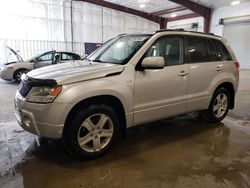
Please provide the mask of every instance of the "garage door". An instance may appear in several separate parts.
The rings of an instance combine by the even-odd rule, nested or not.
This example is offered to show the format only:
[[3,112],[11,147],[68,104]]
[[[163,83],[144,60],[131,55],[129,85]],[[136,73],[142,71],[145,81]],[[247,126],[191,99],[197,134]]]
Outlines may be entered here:
[[224,38],[226,38],[229,42],[234,51],[237,58],[241,65],[241,69],[242,68],[250,69],[250,22],[245,22],[247,23],[242,23],[226,24],[224,28]]

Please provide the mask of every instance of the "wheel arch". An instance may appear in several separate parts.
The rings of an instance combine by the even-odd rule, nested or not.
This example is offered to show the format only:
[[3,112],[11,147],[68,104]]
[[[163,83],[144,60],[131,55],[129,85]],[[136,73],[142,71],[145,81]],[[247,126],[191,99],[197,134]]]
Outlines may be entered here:
[[79,102],[72,107],[67,116],[64,125],[63,134],[66,132],[69,127],[69,126],[73,119],[75,114],[81,110],[84,106],[87,106],[97,104],[105,104],[110,106],[115,109],[116,114],[117,113],[120,123],[119,131],[122,137],[124,138],[126,135],[126,126],[127,122],[126,118],[125,111],[124,107],[121,101],[121,100],[114,96],[110,95],[98,95],[100,96],[96,96],[85,99]]

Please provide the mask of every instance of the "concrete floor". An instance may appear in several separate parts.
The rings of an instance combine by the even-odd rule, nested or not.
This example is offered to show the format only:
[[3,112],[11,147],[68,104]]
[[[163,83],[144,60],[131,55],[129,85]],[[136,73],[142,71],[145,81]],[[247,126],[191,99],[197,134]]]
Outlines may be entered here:
[[73,161],[65,152],[60,141],[52,141],[48,142],[23,130],[19,127],[14,119],[13,97],[17,88],[17,84],[3,81],[0,81],[0,188],[11,187],[41,188],[52,187],[126,187],[160,188],[177,187],[193,188],[198,187],[208,188],[225,187],[250,187],[250,83],[250,71],[241,70],[241,78],[239,90],[237,94],[236,107],[222,123],[212,125],[199,120],[195,115],[188,115],[153,123],[147,125],[134,128],[128,131],[128,138],[120,143],[117,143],[115,148],[107,155],[99,159],[88,162]]

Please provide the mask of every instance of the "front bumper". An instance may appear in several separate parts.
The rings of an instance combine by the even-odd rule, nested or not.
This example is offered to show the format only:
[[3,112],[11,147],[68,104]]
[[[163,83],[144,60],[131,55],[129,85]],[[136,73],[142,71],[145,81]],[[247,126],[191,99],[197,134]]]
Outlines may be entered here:
[[62,135],[66,114],[65,115],[66,104],[62,103],[56,103],[40,104],[27,102],[19,93],[18,91],[17,91],[15,99],[15,107],[16,111],[15,113],[16,119],[20,126],[27,131],[40,136],[54,139],[58,139],[62,137]]
[[1,78],[5,80],[12,80],[13,79],[14,69],[7,69],[4,67],[0,67],[0,78]]

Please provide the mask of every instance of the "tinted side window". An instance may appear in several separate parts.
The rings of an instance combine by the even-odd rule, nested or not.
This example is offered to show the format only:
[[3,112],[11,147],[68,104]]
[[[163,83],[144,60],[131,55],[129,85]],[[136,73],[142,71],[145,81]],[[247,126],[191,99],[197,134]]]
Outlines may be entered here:
[[209,61],[215,62],[213,61],[219,61],[220,59],[218,57],[217,52],[215,47],[209,38],[208,40],[207,38],[208,49],[208,53]]
[[189,62],[192,63],[205,62],[209,62],[210,60],[208,48],[208,44],[207,39],[203,38],[195,37],[188,37],[188,41],[189,47],[188,45],[189,58]]
[[216,49],[217,56],[218,56],[221,61],[231,61],[232,59],[232,58],[228,51],[222,42],[218,40],[212,40],[212,42],[213,42]]
[[157,40],[148,50],[145,55],[145,57],[160,56],[164,58],[166,66],[176,65],[183,64],[183,39],[178,37],[165,37]]

